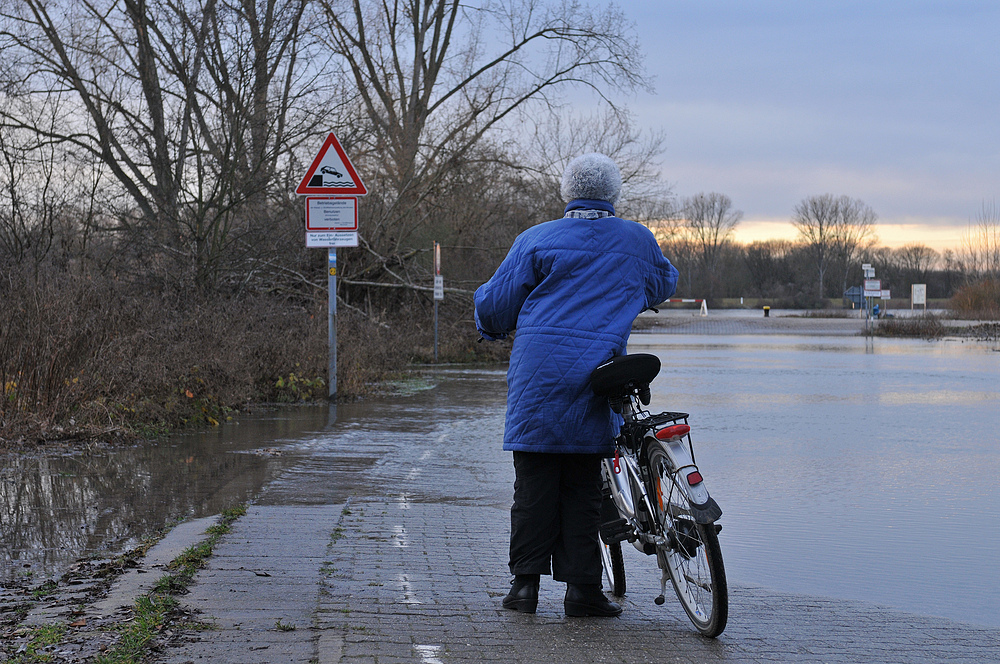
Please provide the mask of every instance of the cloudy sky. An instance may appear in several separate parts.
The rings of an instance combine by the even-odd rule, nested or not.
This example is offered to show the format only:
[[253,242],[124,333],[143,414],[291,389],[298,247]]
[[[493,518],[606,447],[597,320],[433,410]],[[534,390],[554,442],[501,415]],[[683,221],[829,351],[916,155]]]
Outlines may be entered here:
[[636,25],[657,92],[628,100],[641,126],[663,130],[667,137],[662,172],[680,196],[713,190],[729,195],[744,214],[739,240],[795,236],[788,221],[794,205],[807,196],[826,193],[843,194],[866,201],[879,215],[881,241],[890,247],[918,240],[938,247],[955,246],[984,201],[1000,200],[1000,2],[955,0],[924,1],[740,0],[623,0],[621,8]]

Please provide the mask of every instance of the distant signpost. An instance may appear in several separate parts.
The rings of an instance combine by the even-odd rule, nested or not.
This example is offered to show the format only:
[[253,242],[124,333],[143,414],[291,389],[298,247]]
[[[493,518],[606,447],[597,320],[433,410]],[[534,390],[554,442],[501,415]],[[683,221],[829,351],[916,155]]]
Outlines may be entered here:
[[926,284],[911,284],[911,311],[915,305],[923,305],[924,310],[926,311]]
[[444,299],[444,286],[443,277],[441,274],[441,248],[439,243],[435,241],[433,247],[434,259],[434,284],[433,289],[434,311],[434,362],[437,363],[438,359],[438,310],[439,302]]
[[873,298],[881,298],[883,291],[881,287],[881,280],[875,278],[875,271],[872,265],[867,263],[862,265],[864,281],[863,280],[862,296],[865,302],[865,329],[866,335],[874,334],[874,321],[872,320]]

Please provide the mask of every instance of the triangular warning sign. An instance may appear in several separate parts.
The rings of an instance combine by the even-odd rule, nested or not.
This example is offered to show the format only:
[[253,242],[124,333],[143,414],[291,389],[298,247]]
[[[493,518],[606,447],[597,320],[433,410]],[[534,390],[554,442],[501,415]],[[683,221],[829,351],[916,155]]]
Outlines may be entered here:
[[334,133],[330,133],[295,192],[299,195],[366,195],[368,192]]

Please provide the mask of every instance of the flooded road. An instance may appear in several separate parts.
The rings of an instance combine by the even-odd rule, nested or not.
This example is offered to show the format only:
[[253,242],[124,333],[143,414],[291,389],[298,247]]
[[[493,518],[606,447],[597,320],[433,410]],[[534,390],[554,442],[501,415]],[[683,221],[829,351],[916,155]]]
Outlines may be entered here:
[[[985,344],[831,337],[634,334],[629,352],[652,352],[662,357],[664,369],[653,387],[653,406],[691,412],[699,461],[710,489],[724,510],[722,544],[731,583],[790,592],[872,602],[919,613],[1000,626],[1000,575],[992,562],[1000,544],[1000,353]],[[207,434],[176,437],[160,444],[39,459],[4,459],[0,483],[3,576],[54,574],[81,555],[107,555],[178,518],[213,514],[231,503],[252,499],[263,504],[328,504],[352,495],[390,495],[403,506],[410,501],[505,507],[510,504],[511,460],[500,448],[505,397],[504,372],[494,369],[446,368],[426,372],[401,395],[340,406],[333,423],[326,407],[298,408],[246,419]],[[652,573],[650,561],[627,549],[627,569]],[[470,452],[469,435],[495,441],[488,454]]]
[[1000,573],[993,562],[1000,547],[1000,352],[990,345],[948,340],[935,342],[844,337],[703,337],[650,334],[633,336],[629,352],[651,352],[661,357],[664,368],[653,388],[653,402],[691,413],[698,459],[713,495],[724,508],[722,541],[729,579],[736,584],[764,586],[790,592],[875,602],[918,613],[1000,626]]

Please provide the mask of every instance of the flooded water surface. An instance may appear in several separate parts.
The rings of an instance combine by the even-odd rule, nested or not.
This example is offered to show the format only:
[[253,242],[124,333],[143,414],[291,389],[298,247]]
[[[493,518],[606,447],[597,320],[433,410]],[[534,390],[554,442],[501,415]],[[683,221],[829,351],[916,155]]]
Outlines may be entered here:
[[[1000,627],[1000,576],[994,563],[1000,541],[1000,352],[988,344],[954,341],[867,340],[852,336],[646,334],[633,334],[629,352],[651,352],[662,358],[663,368],[653,387],[653,407],[690,412],[699,463],[709,487],[724,511],[721,539],[730,582],[798,593],[872,602],[927,615]],[[503,370],[451,367],[428,371],[403,394],[338,407],[335,421],[326,407],[301,408],[248,418],[206,434],[180,436],[161,443],[40,458],[5,458],[0,483],[3,576],[54,574],[80,555],[107,555],[179,518],[212,514],[230,504],[250,499],[271,504],[339,503],[352,495],[385,494],[399,501],[439,501],[506,508],[510,501],[512,473],[509,454],[501,451],[505,386]],[[654,573],[650,560],[627,548],[628,573]],[[497,533],[497,546],[505,546],[506,533]]]
[[919,613],[1000,626],[1000,573],[994,563],[1000,543],[1000,353],[986,345],[956,341],[874,340],[855,337],[696,337],[634,334],[630,352],[650,352],[662,357],[664,369],[654,386],[653,401],[691,413],[698,459],[713,495],[724,508],[722,542],[730,581],[800,593],[876,602]]

